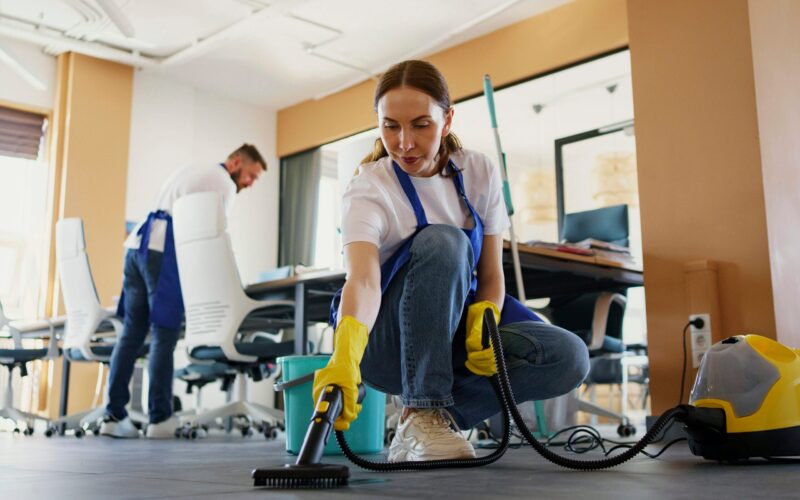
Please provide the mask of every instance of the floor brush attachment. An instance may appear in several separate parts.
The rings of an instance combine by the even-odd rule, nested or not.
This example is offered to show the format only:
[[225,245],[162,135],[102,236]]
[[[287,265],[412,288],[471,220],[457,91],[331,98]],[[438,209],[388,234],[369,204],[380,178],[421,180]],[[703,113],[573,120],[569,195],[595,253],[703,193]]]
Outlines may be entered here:
[[[317,403],[299,454],[295,463],[276,467],[255,469],[252,473],[255,486],[264,486],[272,488],[332,488],[348,485],[350,474],[348,467],[343,465],[325,464],[320,462],[335,421],[341,413],[343,402],[341,389],[335,385],[329,385],[323,390]],[[365,388],[360,384],[358,402],[362,401],[365,394]]]
[[281,467],[255,469],[253,473],[254,485],[278,489],[291,489],[295,488],[310,489],[319,488],[324,489],[340,487],[348,484],[350,473],[348,467],[343,465],[319,464],[305,465],[287,464]]

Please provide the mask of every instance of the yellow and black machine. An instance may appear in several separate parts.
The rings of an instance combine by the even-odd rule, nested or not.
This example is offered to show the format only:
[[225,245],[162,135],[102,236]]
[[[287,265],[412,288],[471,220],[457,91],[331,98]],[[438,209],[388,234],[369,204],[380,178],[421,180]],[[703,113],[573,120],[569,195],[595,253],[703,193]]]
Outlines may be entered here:
[[696,455],[713,460],[732,461],[758,457],[774,458],[800,455],[800,350],[789,348],[771,339],[757,335],[741,335],[728,338],[712,346],[706,353],[699,369],[689,402],[694,409],[684,421],[691,451]]
[[[336,438],[346,457],[360,467],[371,471],[428,470],[442,468],[462,468],[488,465],[499,459],[509,447],[510,423],[512,419],[525,440],[543,457],[560,466],[577,470],[598,470],[617,466],[635,456],[658,437],[673,421],[684,423],[691,452],[704,458],[724,462],[760,458],[776,461],[791,460],[785,457],[800,457],[800,350],[790,348],[760,335],[744,335],[730,337],[712,346],[703,359],[687,405],[681,404],[664,412],[641,439],[624,452],[614,456],[595,460],[577,460],[555,453],[537,440],[528,429],[517,409],[509,381],[499,333],[492,314],[488,311],[484,318],[484,347],[491,340],[498,372],[490,378],[503,411],[503,436],[498,448],[488,455],[472,459],[462,459],[388,463],[374,461],[358,456],[349,448],[342,432],[336,430]],[[321,394],[296,463],[256,469],[252,473],[255,485],[284,488],[334,487],[348,484],[349,470],[345,465],[328,465],[321,463],[322,453],[342,406],[341,390],[332,384]]]

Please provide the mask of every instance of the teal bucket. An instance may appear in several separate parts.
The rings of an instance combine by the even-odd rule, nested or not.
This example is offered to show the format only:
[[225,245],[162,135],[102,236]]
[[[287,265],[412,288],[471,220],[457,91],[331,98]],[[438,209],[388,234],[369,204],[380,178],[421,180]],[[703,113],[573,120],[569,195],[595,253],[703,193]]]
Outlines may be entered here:
[[[280,357],[276,360],[281,368],[282,380],[275,384],[275,389],[284,391],[284,402],[286,437],[286,449],[289,453],[298,454],[302,446],[314,409],[314,402],[312,396],[312,382],[313,372],[324,367],[328,363],[329,355],[320,355],[304,356],[297,355]],[[366,386],[366,394],[358,417],[344,434],[351,449],[358,454],[378,453],[383,450],[385,421],[385,394]],[[324,455],[342,454],[332,432],[324,451]]]

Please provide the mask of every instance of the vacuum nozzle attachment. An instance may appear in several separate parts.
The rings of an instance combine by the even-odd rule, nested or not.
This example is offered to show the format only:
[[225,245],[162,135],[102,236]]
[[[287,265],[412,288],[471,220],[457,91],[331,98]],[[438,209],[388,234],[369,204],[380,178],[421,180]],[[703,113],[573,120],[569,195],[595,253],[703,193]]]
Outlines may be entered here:
[[252,474],[255,486],[264,486],[272,488],[333,488],[347,485],[350,474],[348,467],[341,465],[319,464],[309,465],[287,464],[282,467],[255,469]]
[[[347,485],[350,474],[347,466],[323,464],[320,461],[335,421],[342,411],[343,398],[341,389],[335,385],[328,385],[321,393],[313,414],[302,446],[295,464],[287,464],[281,467],[255,469],[252,473],[255,486],[266,486],[276,488],[329,488]],[[365,387],[360,383],[358,401],[361,402],[365,396]]]

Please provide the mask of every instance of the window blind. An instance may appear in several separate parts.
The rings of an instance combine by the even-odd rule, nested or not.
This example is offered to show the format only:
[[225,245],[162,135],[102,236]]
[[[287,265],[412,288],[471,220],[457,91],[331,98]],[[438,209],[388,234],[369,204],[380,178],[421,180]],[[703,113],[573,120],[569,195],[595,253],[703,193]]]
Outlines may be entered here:
[[46,123],[46,117],[42,115],[0,106],[0,155],[29,159],[38,160]]

